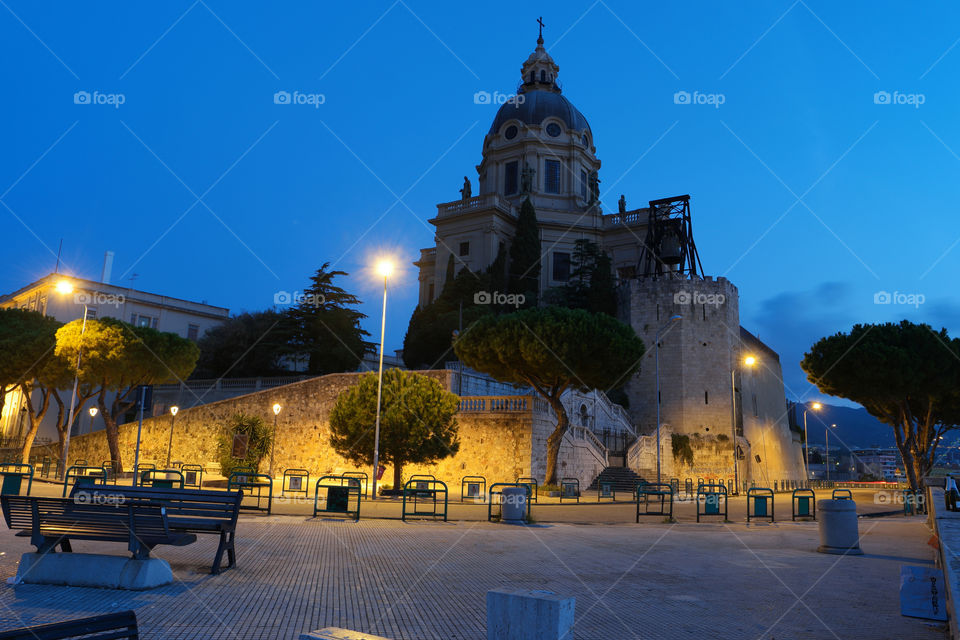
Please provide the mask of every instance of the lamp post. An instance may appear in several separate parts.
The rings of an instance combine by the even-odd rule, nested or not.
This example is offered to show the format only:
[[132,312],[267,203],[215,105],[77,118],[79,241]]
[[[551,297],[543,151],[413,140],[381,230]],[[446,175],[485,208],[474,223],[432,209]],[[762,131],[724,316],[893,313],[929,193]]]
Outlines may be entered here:
[[[735,378],[736,366],[731,369],[731,387],[732,409],[732,428],[733,456],[734,484],[734,494],[739,496],[739,486],[740,488],[739,474],[737,434],[737,416],[736,397]],[[746,356],[743,360],[744,366],[753,367],[756,363],[756,358],[753,356]]]
[[[805,478],[808,482],[810,478],[808,465],[809,461],[807,426],[807,414],[808,410],[806,407],[803,412],[804,434],[804,452],[805,456],[804,461]],[[813,402],[809,408],[818,411],[822,408],[822,404],[818,402]]]
[[88,433],[92,433],[93,429],[93,423],[94,419],[98,412],[98,407],[92,407],[88,409],[88,413],[90,417]]
[[[61,457],[60,474],[60,480],[64,480],[67,466],[68,454],[71,433],[74,416],[74,411],[78,394],[79,372],[81,362],[83,338],[85,331],[88,312],[88,308],[86,304],[83,305],[83,319],[78,347],[75,377],[71,397],[71,401],[68,416],[68,420]],[[67,280],[59,280],[55,286],[55,290],[62,295],[67,295],[73,292],[74,288],[72,283]]]
[[657,456],[657,483],[661,483],[661,440],[660,436],[661,428],[661,397],[659,365],[659,349],[661,334],[673,326],[674,323],[682,319],[682,315],[674,315],[656,332],[655,339],[656,386],[656,399],[657,415],[656,434]]
[[376,501],[377,493],[377,484],[379,465],[379,449],[380,419],[382,388],[383,359],[386,313],[387,291],[387,278],[392,274],[393,264],[388,260],[381,260],[377,265],[377,273],[383,277],[383,299],[380,344],[378,373],[377,404],[375,424],[375,434],[371,499]]
[[[829,428],[825,428],[825,443],[826,449],[825,453],[826,457],[826,463],[825,467],[826,473],[826,480],[829,484],[829,473],[830,469],[829,464]],[[837,425],[835,423],[830,425],[830,428],[836,428]]]
[[171,419],[171,424],[168,445],[168,451],[166,463],[166,468],[169,469],[171,464],[172,443],[176,416],[179,410],[178,406],[175,405],[170,407]]
[[269,472],[272,481],[274,470],[274,455],[277,427],[278,416],[282,408],[279,403],[275,403],[272,407],[274,415],[274,422],[273,431],[271,439],[271,444],[270,467]]

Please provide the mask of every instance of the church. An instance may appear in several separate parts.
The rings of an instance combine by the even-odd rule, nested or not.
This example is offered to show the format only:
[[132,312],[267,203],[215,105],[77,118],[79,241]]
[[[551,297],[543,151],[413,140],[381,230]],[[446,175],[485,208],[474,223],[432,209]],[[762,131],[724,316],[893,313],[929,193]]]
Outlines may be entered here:
[[617,316],[632,327],[648,348],[639,372],[625,386],[629,419],[620,456],[624,465],[650,480],[660,462],[662,475],[709,477],[742,487],[752,482],[760,486],[798,482],[806,476],[799,433],[790,430],[779,355],[739,324],[739,291],[729,280],[705,275],[693,237],[689,195],[649,200],[646,207],[627,209],[625,195],[620,195],[616,213],[605,213],[601,207],[600,166],[594,134],[585,116],[562,94],[558,65],[545,49],[542,28],[534,50],[523,63],[517,94],[501,105],[484,139],[474,182],[466,175],[460,199],[438,204],[436,216],[429,220],[436,227],[435,246],[422,249],[415,265],[419,271],[419,306],[436,301],[450,273],[486,270],[513,239],[521,205],[528,198],[535,209],[542,251],[539,292],[563,285],[570,279],[573,254],[577,241],[591,241],[609,257],[618,292]]

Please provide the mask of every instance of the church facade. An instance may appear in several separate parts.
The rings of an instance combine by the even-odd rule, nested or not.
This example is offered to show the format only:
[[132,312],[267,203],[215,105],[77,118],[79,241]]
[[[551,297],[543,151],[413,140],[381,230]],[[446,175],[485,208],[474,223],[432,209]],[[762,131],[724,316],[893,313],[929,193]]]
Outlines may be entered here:
[[802,480],[805,474],[798,434],[790,432],[779,356],[739,324],[739,291],[728,279],[705,276],[693,240],[688,196],[650,201],[649,206],[627,210],[625,196],[620,196],[616,213],[603,213],[600,198],[600,168],[593,133],[586,117],[563,95],[558,79],[559,67],[545,49],[542,34],[532,54],[523,62],[517,95],[502,105],[483,141],[481,162],[476,167],[477,194],[467,176],[459,200],[437,204],[435,246],[422,249],[418,262],[421,307],[437,299],[450,272],[483,271],[512,243],[521,204],[529,197],[536,213],[542,250],[539,292],[567,283],[576,241],[589,240],[609,256],[618,286],[618,315],[643,339],[648,351],[638,373],[625,384],[635,443],[626,463],[649,479],[655,472],[656,449],[648,446],[660,423],[660,456],[675,477],[689,475],[762,484]]

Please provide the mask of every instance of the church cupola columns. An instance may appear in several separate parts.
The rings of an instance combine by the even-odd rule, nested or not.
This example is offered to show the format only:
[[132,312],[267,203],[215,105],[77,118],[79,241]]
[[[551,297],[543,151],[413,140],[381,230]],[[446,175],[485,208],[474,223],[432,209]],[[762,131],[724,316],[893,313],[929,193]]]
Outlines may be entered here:
[[541,17],[538,21],[540,29],[536,47],[522,66],[520,92],[535,90],[552,91],[556,93],[561,92],[557,79],[559,67],[543,47],[544,41],[542,35],[543,22]]

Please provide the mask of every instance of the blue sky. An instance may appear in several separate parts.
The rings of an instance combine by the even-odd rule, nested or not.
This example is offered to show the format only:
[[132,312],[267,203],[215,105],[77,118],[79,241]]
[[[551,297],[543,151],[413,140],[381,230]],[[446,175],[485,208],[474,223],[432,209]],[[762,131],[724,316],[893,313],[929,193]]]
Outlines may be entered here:
[[[624,192],[631,208],[661,197],[691,193],[695,236],[706,273],[730,278],[740,289],[742,323],[781,353],[788,397],[815,398],[797,363],[811,342],[855,323],[911,319],[960,332],[955,276],[960,266],[958,215],[960,7],[878,2],[649,3],[645,2],[375,3],[173,1],[146,5],[115,2],[50,3],[0,1],[0,137],[0,233],[5,245],[0,291],[11,291],[51,271],[61,237],[66,271],[97,279],[105,250],[116,251],[113,281],[152,291],[242,310],[269,308],[276,292],[302,289],[310,273],[326,260],[351,274],[344,284],[363,298],[371,335],[379,331],[379,296],[369,266],[379,252],[394,252],[408,265],[431,240],[435,204],[456,199],[464,174],[472,175],[496,106],[474,104],[475,91],[513,91],[521,64],[535,46],[537,16],[544,15],[546,46],[558,63],[565,94],[589,119],[602,163],[601,190],[608,210]],[[386,348],[399,348],[416,298],[416,273],[409,265],[391,287]],[[323,104],[274,104],[277,91],[322,96]],[[890,304],[874,304],[879,291],[902,294]],[[676,104],[679,91],[704,104]]]

